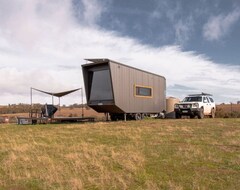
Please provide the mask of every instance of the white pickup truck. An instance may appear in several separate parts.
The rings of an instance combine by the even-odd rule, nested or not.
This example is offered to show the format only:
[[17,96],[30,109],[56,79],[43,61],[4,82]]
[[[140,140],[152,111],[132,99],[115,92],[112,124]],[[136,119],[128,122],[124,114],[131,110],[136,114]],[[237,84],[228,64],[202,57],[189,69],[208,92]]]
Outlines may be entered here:
[[189,95],[182,100],[181,102],[174,105],[174,109],[176,118],[180,118],[183,116],[190,116],[190,118],[195,118],[196,116],[200,119],[204,118],[204,116],[209,116],[212,118],[216,117],[215,116],[216,108],[215,103],[213,99],[211,94],[202,93],[200,94],[195,94]]

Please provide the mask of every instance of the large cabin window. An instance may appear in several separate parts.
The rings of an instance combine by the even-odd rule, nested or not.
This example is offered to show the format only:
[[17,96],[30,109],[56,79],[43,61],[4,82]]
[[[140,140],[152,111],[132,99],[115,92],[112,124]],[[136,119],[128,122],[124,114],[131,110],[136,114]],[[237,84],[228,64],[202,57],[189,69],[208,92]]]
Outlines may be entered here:
[[90,101],[100,101],[109,100],[113,100],[113,96],[111,82],[110,73],[108,69],[104,70],[99,70],[93,71],[91,88],[90,95]]
[[142,97],[151,98],[152,96],[152,87],[148,87],[144,86],[135,85],[135,96],[138,97]]

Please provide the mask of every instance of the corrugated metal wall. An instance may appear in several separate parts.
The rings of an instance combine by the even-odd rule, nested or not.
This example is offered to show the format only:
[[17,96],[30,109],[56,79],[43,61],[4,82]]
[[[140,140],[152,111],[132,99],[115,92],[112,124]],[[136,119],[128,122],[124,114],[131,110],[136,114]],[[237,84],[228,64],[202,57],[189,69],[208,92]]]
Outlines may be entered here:
[[[155,113],[160,112],[166,109],[165,97],[166,83],[165,78],[163,77],[146,72],[133,68],[120,64],[110,61],[109,63],[112,80],[113,90],[114,94],[115,104],[123,110],[128,113]],[[153,88],[153,98],[139,97],[134,96],[134,89],[135,91],[134,85],[148,86]]]

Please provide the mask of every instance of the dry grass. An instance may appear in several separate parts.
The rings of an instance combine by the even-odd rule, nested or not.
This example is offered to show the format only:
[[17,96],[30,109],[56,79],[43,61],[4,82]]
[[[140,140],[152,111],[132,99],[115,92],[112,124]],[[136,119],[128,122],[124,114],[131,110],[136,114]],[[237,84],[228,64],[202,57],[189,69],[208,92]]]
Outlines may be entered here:
[[44,189],[133,189],[237,189],[240,185],[240,119],[216,119],[192,120],[184,119],[182,120],[150,120],[127,122],[119,122],[79,124],[21,126],[13,125],[0,125],[0,189],[15,190]]
[[237,111],[238,113],[240,110],[240,104],[220,104],[222,105],[217,105],[217,109],[221,109],[225,112]]

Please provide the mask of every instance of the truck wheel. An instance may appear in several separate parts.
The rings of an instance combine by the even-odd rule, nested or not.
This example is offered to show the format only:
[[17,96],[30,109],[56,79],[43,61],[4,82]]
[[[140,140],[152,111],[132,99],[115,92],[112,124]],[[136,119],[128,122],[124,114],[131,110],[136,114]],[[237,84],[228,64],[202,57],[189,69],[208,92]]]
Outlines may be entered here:
[[177,113],[175,113],[176,119],[180,119],[182,117],[181,114]]
[[204,111],[202,107],[198,114],[198,119],[203,119],[204,117]]
[[195,115],[190,115],[190,118],[193,119],[195,118]]
[[213,118],[215,118],[215,110],[216,109],[212,108],[210,117]]

